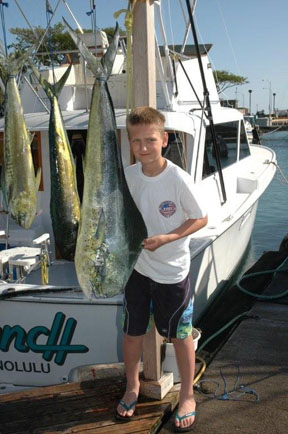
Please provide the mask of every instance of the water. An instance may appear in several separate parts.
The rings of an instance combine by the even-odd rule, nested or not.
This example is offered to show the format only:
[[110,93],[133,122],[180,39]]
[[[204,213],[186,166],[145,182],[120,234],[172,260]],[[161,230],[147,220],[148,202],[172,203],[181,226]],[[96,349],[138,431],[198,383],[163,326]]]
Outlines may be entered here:
[[[282,240],[288,232],[288,202],[287,198],[288,194],[288,186],[278,168],[273,180],[259,201],[255,224],[252,234],[250,249],[245,266],[246,269],[258,260],[265,251],[278,251]],[[262,145],[267,146],[275,151],[277,158],[277,163],[286,178],[288,178],[288,131],[278,131],[273,133],[262,135]]]

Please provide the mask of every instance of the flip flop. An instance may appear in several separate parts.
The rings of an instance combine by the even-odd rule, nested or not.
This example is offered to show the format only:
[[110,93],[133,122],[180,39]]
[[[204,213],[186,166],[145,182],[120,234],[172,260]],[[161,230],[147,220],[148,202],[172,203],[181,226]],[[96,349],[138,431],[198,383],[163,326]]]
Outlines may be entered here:
[[132,419],[135,414],[136,409],[137,401],[137,400],[134,401],[128,405],[122,400],[120,400],[119,404],[127,411],[131,410],[134,406],[135,408],[135,409],[132,415],[130,416],[122,416],[116,409],[116,419],[120,420],[121,421],[128,422]]
[[[186,427],[184,427],[178,426],[180,427],[174,426],[175,432],[188,432],[192,430],[195,426],[195,419],[192,424]],[[176,421],[180,422],[185,419],[192,416],[194,416],[198,413],[195,411],[191,411],[193,412],[186,413],[185,415],[181,416],[178,415],[178,413],[176,413],[175,420],[178,420]]]

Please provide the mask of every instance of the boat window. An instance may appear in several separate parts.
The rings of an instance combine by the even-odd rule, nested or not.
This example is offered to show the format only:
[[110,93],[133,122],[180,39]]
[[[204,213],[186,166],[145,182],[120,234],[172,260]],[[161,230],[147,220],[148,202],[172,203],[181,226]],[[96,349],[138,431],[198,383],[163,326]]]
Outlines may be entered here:
[[240,147],[239,158],[240,160],[250,155],[250,151],[247,139],[247,137],[244,124],[242,120],[241,122],[240,139]]
[[[31,150],[33,162],[34,166],[35,174],[36,175],[39,168],[41,168],[41,178],[40,182],[39,191],[43,191],[44,189],[43,176],[42,163],[41,142],[41,137],[40,132],[31,132],[31,134],[33,138],[31,145]],[[3,146],[4,136],[3,132],[0,132],[0,171],[2,170],[3,158]],[[0,183],[1,181],[1,176],[0,178]]]
[[169,136],[168,142],[168,146],[162,150],[162,155],[184,170],[187,170],[186,146],[186,138],[185,133],[178,132],[174,131],[168,132]]
[[[237,148],[238,126],[238,121],[234,121],[215,125],[215,132],[217,140],[219,145],[220,151],[220,157],[221,165],[222,169],[229,166],[237,161]],[[214,173],[217,169],[216,161],[215,156],[215,152],[212,143],[212,139],[210,127],[209,125],[206,130],[205,146],[203,168],[203,173],[202,177],[204,178]]]

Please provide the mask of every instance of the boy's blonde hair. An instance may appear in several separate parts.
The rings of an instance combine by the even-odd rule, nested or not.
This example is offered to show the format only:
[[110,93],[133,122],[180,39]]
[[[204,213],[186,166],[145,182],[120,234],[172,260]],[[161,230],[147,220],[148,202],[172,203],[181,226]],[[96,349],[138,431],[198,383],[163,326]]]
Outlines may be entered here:
[[162,113],[155,109],[151,107],[148,106],[138,107],[132,110],[128,115],[126,119],[126,125],[129,136],[129,126],[133,125],[146,124],[150,125],[153,124],[157,125],[161,134],[164,134],[165,130],[165,117]]

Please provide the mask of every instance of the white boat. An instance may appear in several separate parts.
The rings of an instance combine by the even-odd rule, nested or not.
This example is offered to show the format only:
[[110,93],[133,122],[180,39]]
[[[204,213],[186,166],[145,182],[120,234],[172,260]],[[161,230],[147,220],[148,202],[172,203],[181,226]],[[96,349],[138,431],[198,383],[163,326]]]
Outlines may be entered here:
[[[0,382],[3,391],[7,391],[14,387],[38,386],[68,382],[80,366],[122,361],[121,332],[122,294],[109,298],[87,300],[79,286],[73,263],[57,258],[50,215],[50,182],[48,144],[48,123],[49,115],[34,92],[39,88],[38,83],[33,83],[32,88],[23,80],[21,88],[21,96],[28,128],[35,133],[32,147],[35,165],[42,167],[42,181],[38,195],[38,207],[40,211],[29,230],[22,229],[4,213],[0,229],[4,231],[3,250],[0,254],[0,269],[2,281],[0,285]],[[200,185],[208,203],[209,224],[191,237],[191,262],[190,279],[195,288],[194,317],[196,322],[236,269],[248,245],[255,220],[258,201],[273,178],[276,158],[272,150],[264,146],[249,145],[242,114],[238,110],[221,107],[207,52],[200,45],[200,53],[215,130],[211,126],[211,117],[203,105],[203,85],[195,46],[174,46],[172,51],[163,37],[163,45],[156,48],[157,74],[156,80],[157,96],[157,108],[165,114],[170,143],[165,155],[190,173],[196,184]],[[89,71],[83,72],[83,62],[73,64],[72,71],[60,98],[61,107],[73,150],[78,150],[85,142],[89,114],[88,109],[94,79]],[[126,69],[125,49],[120,45],[113,71],[108,83],[114,105],[124,166],[131,164],[131,159],[125,126],[126,110]],[[41,284],[41,258],[46,251],[48,237],[42,234],[49,234],[52,264],[49,268],[49,285]],[[100,36],[100,51],[106,51],[107,41],[103,32]],[[55,67],[56,78],[62,75],[67,65]],[[214,133],[218,144],[218,155],[212,143]],[[3,139],[4,121],[0,122],[1,139]],[[52,78],[52,71],[48,69],[42,73]],[[10,249],[4,247],[7,235]],[[159,8],[159,1],[154,7]]]

